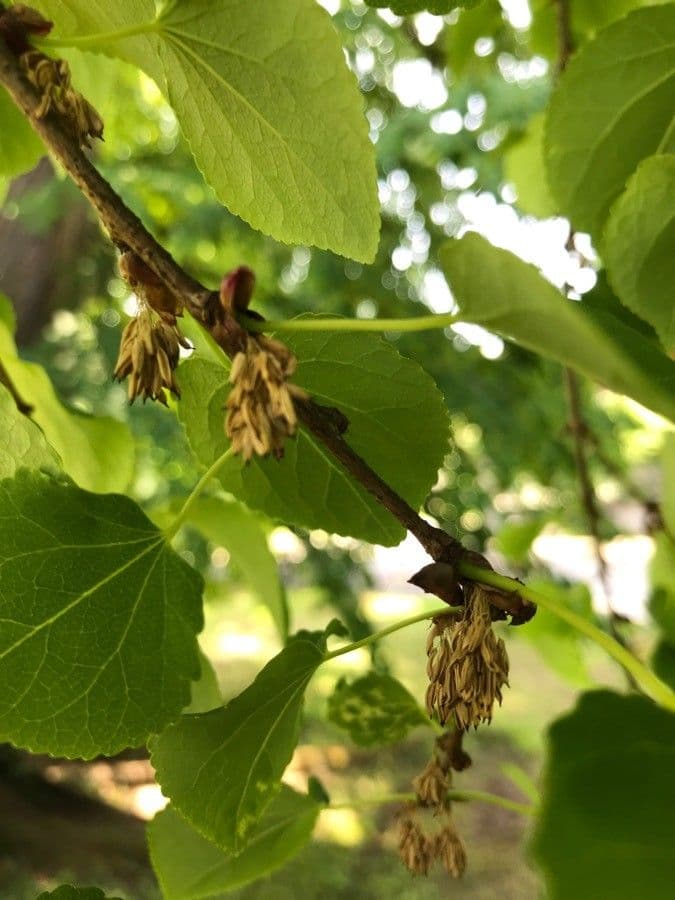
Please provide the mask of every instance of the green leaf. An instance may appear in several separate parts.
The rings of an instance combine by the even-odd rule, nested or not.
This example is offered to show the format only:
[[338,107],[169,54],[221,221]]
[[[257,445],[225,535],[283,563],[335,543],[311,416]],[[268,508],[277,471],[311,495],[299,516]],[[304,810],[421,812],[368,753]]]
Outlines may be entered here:
[[299,852],[310,839],[320,808],[314,800],[283,785],[279,793],[274,797],[251,833],[249,843],[239,855],[227,854],[201,836],[174,810],[170,807],[158,814],[148,828],[148,839],[152,863],[166,900],[200,900],[225,893],[262,877],[279,868]]
[[447,242],[440,250],[441,263],[460,307],[461,317],[512,339],[523,346],[570,366],[614,391],[625,394],[666,417],[675,420],[675,364],[646,339],[641,341],[617,319],[613,323],[613,330],[605,332],[600,321],[586,308],[586,304],[566,299],[530,265],[508,252],[494,247],[478,234],[470,233],[459,240]]
[[604,254],[610,280],[619,298],[634,312],[652,324],[658,333],[667,352],[675,356],[675,300],[672,287],[675,282],[675,209],[672,202],[675,192],[675,155],[659,155],[645,160],[628,182],[626,189],[612,209],[604,235]]
[[545,524],[545,520],[540,518],[533,518],[525,520],[516,520],[508,521],[500,530],[494,539],[494,546],[496,551],[509,561],[518,564],[522,564],[526,562],[533,542],[540,533]]
[[13,398],[5,388],[0,385],[0,419],[2,426],[0,433],[0,478],[10,477],[21,467],[46,470],[56,473],[60,467],[58,455],[48,444],[42,431],[33,423],[29,417],[19,411]]
[[201,715],[183,716],[154,740],[151,745],[152,761],[163,793],[170,798],[176,810],[201,834],[224,850],[238,852],[252,839],[254,828],[266,807],[278,791],[280,780],[296,746],[306,686],[324,657],[325,635],[302,633],[291,639],[287,646],[264,667],[253,683],[224,707]]
[[[448,416],[444,401],[430,377],[415,362],[402,358],[391,345],[372,335],[304,332],[295,334],[285,341],[298,358],[300,366],[294,379],[320,403],[341,409],[351,422],[345,437],[352,448],[414,507],[420,506],[434,482],[448,446]],[[219,476],[224,489],[274,518],[308,528],[319,528],[386,545],[395,545],[405,536],[403,527],[335,462],[315,438],[302,427],[296,439],[288,442],[283,460],[256,459],[246,466],[236,456],[226,463]],[[224,405],[229,391],[228,372],[223,366],[194,358],[181,366],[177,375],[183,396],[177,407],[193,451],[202,464],[209,465],[228,447],[224,431]]]
[[[583,0],[583,2],[569,3],[574,48],[578,48],[587,40],[593,37],[597,31],[622,18],[636,8],[654,5],[668,0]],[[555,62],[559,54],[557,10],[550,0],[529,0],[532,14],[532,22],[529,29],[529,48],[535,53],[546,57]]]
[[440,15],[448,13],[457,8],[471,8],[477,6],[482,0],[365,0],[367,5],[376,8],[389,8],[395,15],[409,15],[426,11],[433,14]]
[[554,215],[557,211],[556,205],[550,194],[547,183],[544,161],[543,142],[544,116],[540,114],[531,118],[524,134],[513,147],[504,154],[504,174],[506,179],[514,184],[518,196],[517,205],[523,212],[542,218]]
[[[539,607],[536,616],[523,628],[518,630],[517,635],[531,642],[548,666],[565,679],[578,687],[587,687],[591,682],[583,653],[585,641],[579,631],[546,609]],[[528,582],[532,589],[552,598],[588,620],[593,621],[592,603],[590,593],[586,585],[580,584],[566,586],[548,581],[534,579]]]
[[665,437],[662,453],[663,487],[662,491],[661,512],[665,525],[671,533],[675,535],[675,433],[670,432]]
[[641,160],[656,153],[667,153],[675,150],[672,97],[675,90],[675,4],[639,9],[605,29],[572,59],[550,103],[546,132],[546,149],[549,184],[563,212],[570,217],[574,226],[599,236],[610,207]]
[[669,900],[672,896],[673,877],[672,854],[672,799],[675,794],[675,717],[643,697],[617,695],[606,690],[584,694],[575,710],[555,722],[549,732],[543,799],[536,825],[532,847],[536,861],[544,868],[550,900],[610,898],[614,900],[634,900],[640,896],[654,900]]
[[257,516],[240,503],[222,496],[200,498],[191,507],[188,521],[206,536],[208,540],[227,549],[231,559],[241,572],[248,585],[262,603],[269,609],[282,641],[286,641],[289,624],[289,611],[275,558],[269,549],[265,533]]
[[8,322],[10,313],[7,308],[10,302],[0,295],[0,307],[4,306],[5,312],[0,314],[0,358],[21,397],[34,408],[30,418],[42,429],[48,442],[58,454],[65,471],[83,488],[99,492],[124,491],[132,478],[134,461],[134,441],[126,425],[107,417],[92,417],[67,408],[61,403],[47,374],[41,366],[23,361],[19,358]]
[[201,578],[174,553],[137,505],[127,497],[96,495],[38,473],[21,470],[14,479],[0,482],[0,683],[0,740],[52,755],[89,758],[99,754],[113,754],[126,747],[140,745],[169,722],[190,700],[190,680],[199,676],[196,635],[202,626]]
[[379,746],[403,740],[412,729],[423,724],[429,725],[429,720],[423,713],[417,701],[400,682],[389,675],[371,672],[350,683],[343,679],[339,681],[328,702],[328,718],[339,727],[348,731],[353,742],[362,746]]
[[118,896],[117,898],[106,896],[100,888],[90,887],[81,888],[70,885],[62,885],[52,891],[47,892],[43,892],[38,895],[37,900],[122,900]]
[[[193,0],[189,3],[168,3],[155,21],[154,4],[146,0],[123,4],[91,4],[84,0],[65,5],[62,0],[45,0],[37,5],[52,11],[59,27],[54,32],[60,37],[74,33],[90,36],[88,46],[130,60],[149,74],[167,95],[202,174],[229,209],[256,228],[286,243],[309,243],[368,263],[374,258],[378,243],[379,216],[374,155],[356,79],[347,67],[340,41],[328,15],[314,0],[258,0],[253,5],[247,0]],[[125,38],[126,28],[137,26],[141,35]]]
[[650,565],[650,571],[652,592],[649,603],[649,609],[652,616],[659,626],[664,636],[671,644],[675,645],[675,544],[671,536],[661,530],[654,536],[655,550]]
[[10,179],[33,168],[39,160],[46,153],[44,146],[26,119],[16,106],[4,88],[0,87],[0,132],[2,136],[0,140],[0,175]]
[[466,73],[470,66],[478,61],[475,51],[476,41],[482,37],[493,37],[500,30],[504,23],[502,10],[498,0],[483,0],[483,2],[473,7],[460,10],[457,22],[448,26],[446,30],[446,44],[448,61],[455,76],[459,79]]
[[651,667],[658,676],[662,680],[675,690],[675,646],[666,640],[661,640],[657,645],[651,658]]
[[195,714],[207,712],[222,705],[223,701],[216,673],[211,663],[200,649],[199,654],[200,674],[198,679],[192,683],[190,704],[183,710],[183,714]]

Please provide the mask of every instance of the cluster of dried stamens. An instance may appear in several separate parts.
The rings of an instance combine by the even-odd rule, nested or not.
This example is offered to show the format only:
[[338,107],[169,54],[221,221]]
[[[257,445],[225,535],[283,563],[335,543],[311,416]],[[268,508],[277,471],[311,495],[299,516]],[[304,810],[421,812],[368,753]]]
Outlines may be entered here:
[[175,325],[168,322],[154,312],[146,303],[142,302],[138,315],[127,324],[122,335],[119,355],[113,377],[120,381],[128,377],[128,396],[131,403],[138,397],[156,400],[166,405],[165,388],[178,397],[179,391],[173,374],[178,363],[180,345],[186,348],[190,346],[180,333]]
[[489,601],[486,592],[478,585],[472,585],[465,590],[466,600],[462,617],[442,616],[434,619],[427,640],[427,671],[429,682],[426,697],[426,706],[429,714],[444,725],[453,714],[456,725],[461,731],[491,720],[494,702],[502,702],[502,687],[508,683],[509,662],[504,642],[493,633]]
[[466,869],[467,859],[465,848],[455,826],[448,797],[450,785],[450,773],[435,754],[420,775],[414,780],[417,802],[406,806],[399,818],[399,854],[406,867],[414,874],[426,875],[435,861],[439,861],[448,874],[455,878],[460,877]]
[[90,138],[102,138],[104,125],[102,119],[92,105],[78,92],[72,86],[69,64],[63,60],[53,59],[36,50],[30,50],[20,55],[20,63],[28,79],[40,93],[41,99],[35,111],[36,118],[43,118],[52,108],[59,113],[80,145],[86,148],[90,147]]
[[279,342],[261,335],[248,335],[245,349],[234,357],[229,381],[233,386],[227,401],[226,432],[232,443],[233,449],[247,461],[255,455],[264,456],[271,454],[278,458],[282,457],[285,440],[294,435],[297,427],[297,417],[293,399],[307,398],[306,392],[287,380],[294,374],[297,364],[296,358],[288,348]]

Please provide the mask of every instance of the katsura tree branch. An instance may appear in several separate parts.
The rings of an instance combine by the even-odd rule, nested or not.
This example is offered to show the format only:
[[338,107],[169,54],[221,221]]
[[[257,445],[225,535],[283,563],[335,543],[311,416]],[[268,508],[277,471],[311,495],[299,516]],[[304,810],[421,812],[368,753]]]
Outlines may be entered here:
[[[228,356],[234,356],[246,338],[246,331],[221,304],[218,292],[209,290],[185,271],[152,235],[90,162],[75,139],[53,110],[39,118],[35,115],[41,98],[21,70],[16,56],[0,36],[0,82],[51,152],[96,210],[113,243],[122,251],[132,251],[181,300],[192,315],[209,333]],[[412,534],[435,561],[456,565],[459,578],[491,586],[490,603],[525,621],[533,607],[524,598],[548,608],[596,641],[633,674],[646,692],[668,708],[675,709],[675,694],[612,638],[563,607],[532,593],[516,580],[494,573],[483,557],[465,550],[454,537],[428,523],[353,450],[342,436],[347,427],[341,414],[308,400],[298,400],[297,413],[302,423],[364,488]],[[199,485],[200,489],[210,475],[208,471]]]
[[[569,411],[568,429],[572,436],[575,462],[581,491],[581,497],[594,547],[600,579],[608,602],[610,595],[607,564],[603,554],[599,529],[600,517],[596,496],[589,469],[585,445],[585,438],[587,426],[583,418],[578,378],[572,370],[565,368],[564,372]],[[610,609],[612,619],[616,614]]]
[[[0,81],[54,156],[64,168],[95,209],[112,241],[120,250],[131,250],[162,280],[168,289],[182,299],[191,315],[209,331],[222,350],[231,358],[238,350],[246,331],[220,305],[218,293],[207,288],[187,273],[152,235],[87,158],[80,147],[53,113],[38,119],[34,113],[40,98],[22,74],[15,56],[0,38]],[[305,426],[380,503],[418,539],[426,551],[436,559],[443,555],[456,557],[463,553],[463,548],[454,538],[424,521],[410,505],[376,474],[360,456],[349,446],[340,433],[342,427],[331,412],[310,401],[298,402],[298,416]]]

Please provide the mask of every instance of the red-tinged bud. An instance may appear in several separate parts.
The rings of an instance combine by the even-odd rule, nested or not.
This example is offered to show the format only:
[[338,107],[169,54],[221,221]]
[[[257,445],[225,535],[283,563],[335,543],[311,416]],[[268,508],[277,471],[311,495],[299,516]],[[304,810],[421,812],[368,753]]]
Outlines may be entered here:
[[253,293],[255,282],[255,274],[251,269],[245,266],[240,266],[224,276],[220,288],[220,301],[225,311],[231,315],[245,311],[248,307]]

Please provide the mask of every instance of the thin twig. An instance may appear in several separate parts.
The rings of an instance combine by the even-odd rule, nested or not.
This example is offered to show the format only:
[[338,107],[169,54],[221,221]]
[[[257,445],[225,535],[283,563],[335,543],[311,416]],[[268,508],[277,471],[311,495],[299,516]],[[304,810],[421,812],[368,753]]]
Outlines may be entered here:
[[555,8],[558,42],[558,50],[556,72],[556,77],[559,77],[565,70],[571,56],[575,50],[572,31],[571,18],[571,5],[569,0],[553,0]]
[[0,383],[3,384],[10,394],[19,412],[29,417],[33,410],[32,405],[23,399],[15,385],[4,364],[0,361]]
[[578,378],[571,369],[565,367],[564,372],[569,411],[568,428],[573,440],[575,462],[581,491],[581,497],[594,547],[599,576],[608,602],[610,593],[607,563],[603,554],[599,528],[600,516],[597,505],[594,487],[591,479],[585,447],[585,438],[587,427],[582,414]]

